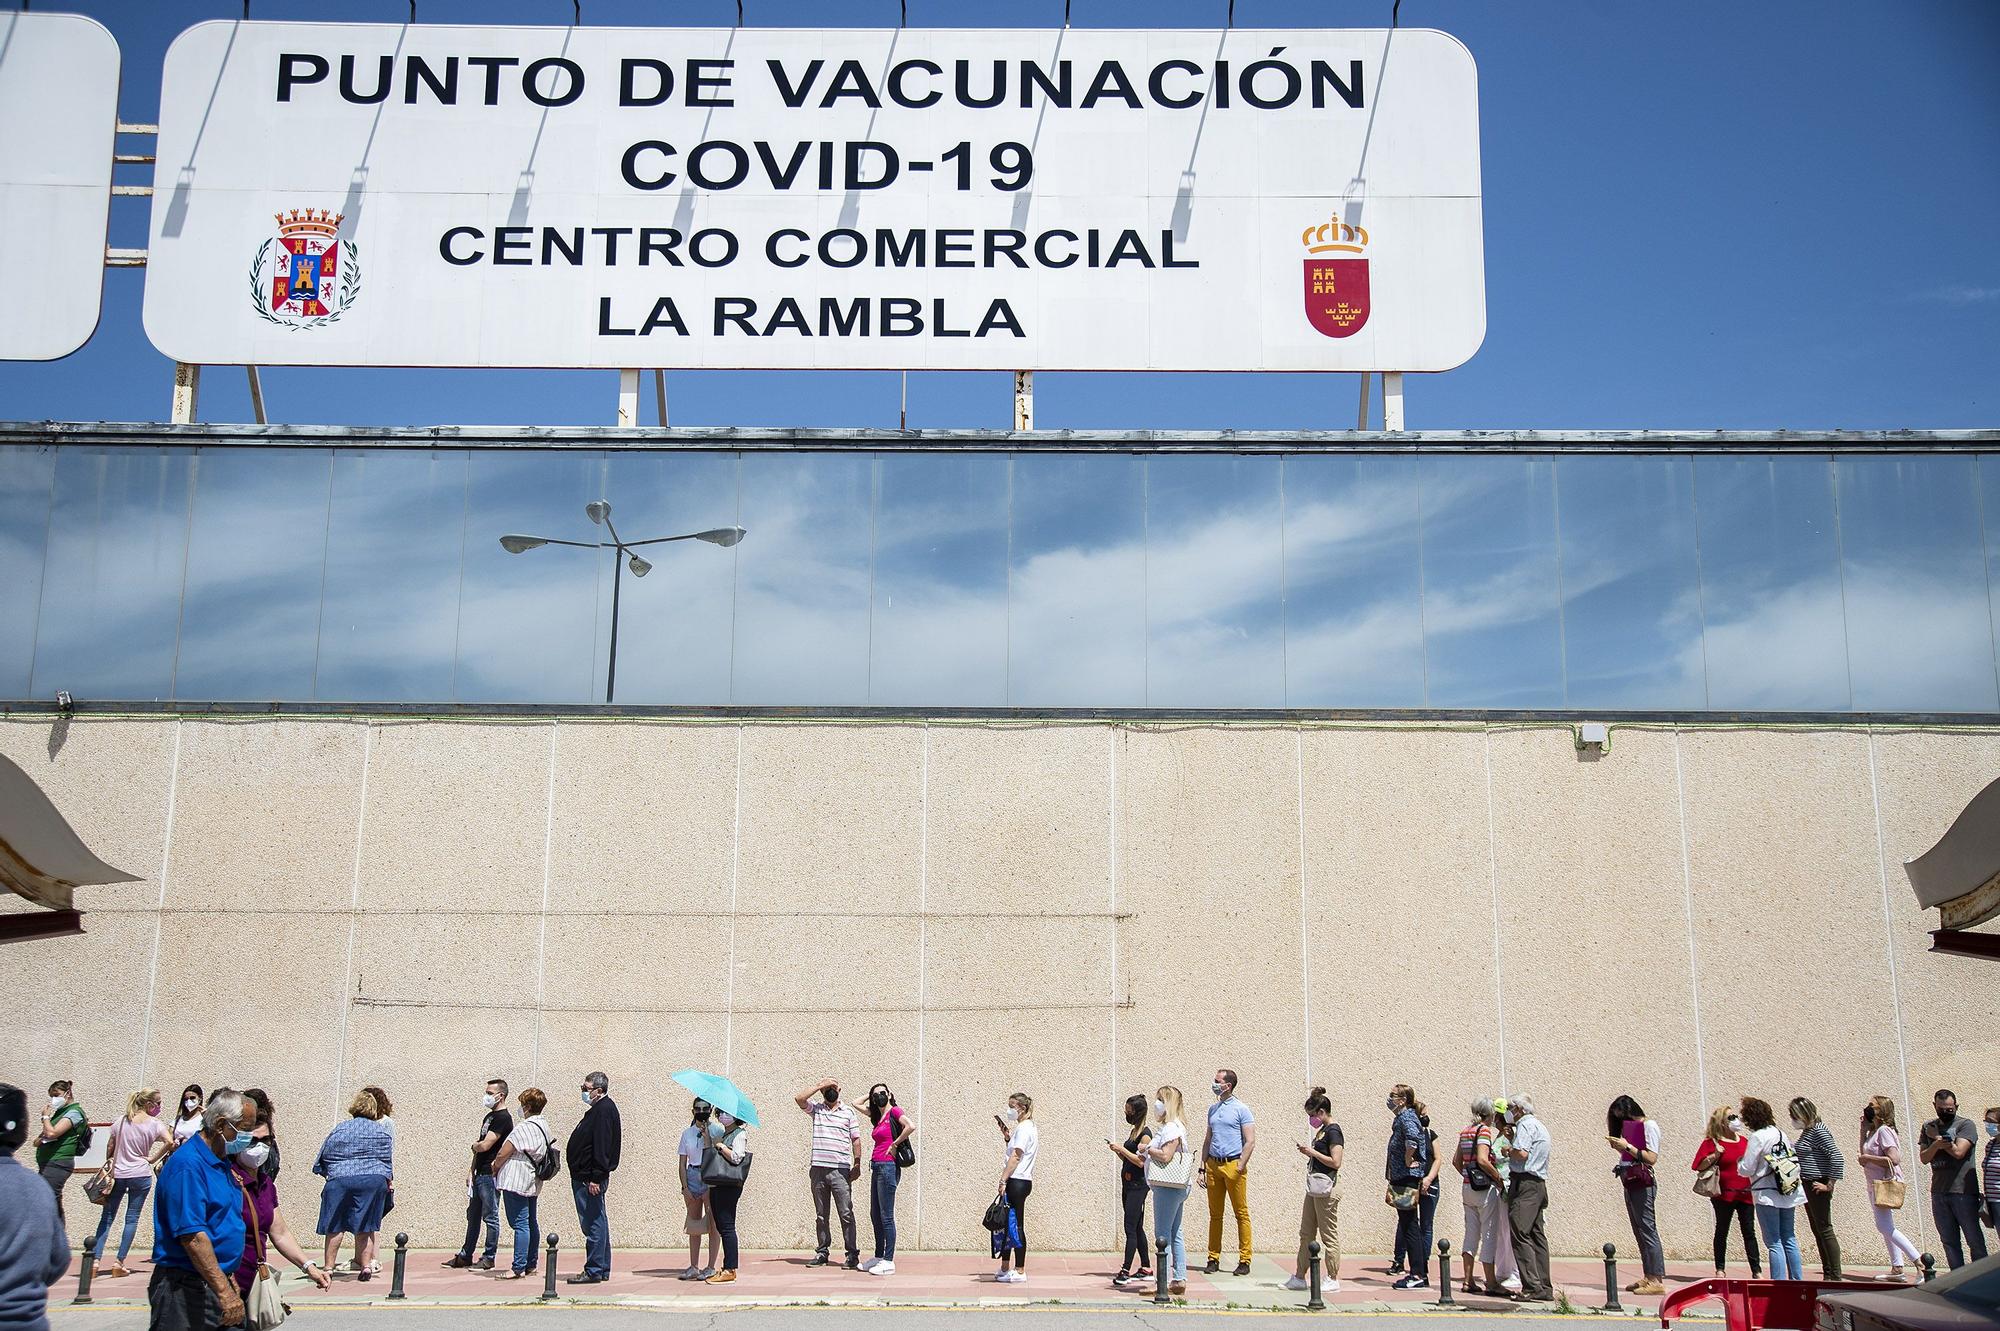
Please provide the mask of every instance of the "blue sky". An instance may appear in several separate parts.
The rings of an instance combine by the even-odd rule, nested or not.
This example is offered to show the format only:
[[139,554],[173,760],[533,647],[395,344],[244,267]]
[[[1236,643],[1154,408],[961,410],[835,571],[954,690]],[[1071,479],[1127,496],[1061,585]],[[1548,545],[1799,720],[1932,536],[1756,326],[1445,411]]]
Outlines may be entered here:
[[[1464,39],[1480,63],[1489,321],[1485,347],[1461,370],[1411,380],[1409,422],[1415,428],[1874,428],[1990,426],[2000,422],[2000,79],[2000,4],[1981,0],[1641,4],[1620,0],[1403,0],[1403,23],[1442,28]],[[267,370],[264,383],[273,419],[305,424],[610,423],[616,386],[609,372],[325,371]],[[1355,418],[1353,376],[1042,374],[1037,383],[1037,423],[1046,428],[1348,428]],[[92,343],[62,363],[0,366],[0,418],[159,420],[168,410],[171,368],[140,331],[141,273],[109,272],[103,320]],[[678,372],[668,377],[675,425],[895,426],[895,374]],[[73,0],[114,32],[124,53],[123,116],[154,120],[160,60],[174,35],[198,20],[241,16],[241,4]],[[912,375],[910,424],[928,427],[1005,427],[1011,409],[1006,375]],[[1226,0],[1072,0],[1077,26],[1216,26]],[[745,0],[746,21],[758,25],[894,24],[899,8],[889,0]],[[590,25],[733,23],[734,0],[583,0]],[[1238,26],[1379,26],[1391,0],[1332,4],[1237,0]],[[913,25],[1056,25],[1061,0],[1014,0],[982,6],[909,0]],[[419,22],[567,23],[567,0],[418,0]],[[403,21],[407,3],[251,0],[253,18]],[[204,420],[250,419],[242,372],[222,368],[203,383]],[[114,203],[112,244],[144,244],[145,201]]]

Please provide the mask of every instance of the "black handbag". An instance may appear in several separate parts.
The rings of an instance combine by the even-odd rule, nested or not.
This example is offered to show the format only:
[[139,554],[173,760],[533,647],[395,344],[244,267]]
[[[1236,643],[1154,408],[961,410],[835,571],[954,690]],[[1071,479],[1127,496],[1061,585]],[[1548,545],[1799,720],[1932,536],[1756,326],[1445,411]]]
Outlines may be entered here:
[[700,1172],[703,1183],[708,1186],[746,1184],[754,1153],[747,1151],[741,1152],[736,1162],[728,1161],[711,1143],[705,1149]]
[[906,1170],[915,1166],[917,1158],[913,1143],[906,1140],[896,1146],[894,1150],[894,1161],[900,1170]]
[[1004,1195],[998,1195],[987,1207],[982,1220],[983,1227],[994,1233],[1000,1233],[1006,1229],[1008,1221],[1008,1204]]

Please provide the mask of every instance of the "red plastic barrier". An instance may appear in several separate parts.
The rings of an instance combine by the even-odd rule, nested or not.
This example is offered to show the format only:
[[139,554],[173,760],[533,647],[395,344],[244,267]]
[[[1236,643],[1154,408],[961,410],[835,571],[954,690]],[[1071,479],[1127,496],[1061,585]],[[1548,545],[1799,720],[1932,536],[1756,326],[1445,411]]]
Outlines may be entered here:
[[1886,1286],[1897,1287],[1903,1282],[1859,1281],[1785,1281],[1714,1278],[1692,1283],[1665,1296],[1658,1312],[1664,1330],[1689,1307],[1713,1298],[1722,1300],[1726,1309],[1728,1331],[1813,1331],[1816,1300],[1824,1290],[1880,1290]]

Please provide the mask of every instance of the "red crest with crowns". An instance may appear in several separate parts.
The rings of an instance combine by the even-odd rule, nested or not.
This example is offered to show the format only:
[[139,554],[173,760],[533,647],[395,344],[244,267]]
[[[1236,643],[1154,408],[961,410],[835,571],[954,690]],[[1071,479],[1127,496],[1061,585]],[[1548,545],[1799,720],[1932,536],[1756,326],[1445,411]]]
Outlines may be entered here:
[[357,245],[339,236],[343,215],[329,210],[308,208],[274,214],[278,233],[261,244],[250,270],[253,310],[265,321],[295,330],[339,322],[359,293],[360,273]]
[[1336,216],[1325,222],[1305,228],[1301,238],[1309,256],[1304,260],[1304,297],[1306,318],[1316,330],[1331,338],[1346,338],[1363,328],[1370,312],[1369,265],[1364,255],[1370,239],[1365,228],[1343,222]]

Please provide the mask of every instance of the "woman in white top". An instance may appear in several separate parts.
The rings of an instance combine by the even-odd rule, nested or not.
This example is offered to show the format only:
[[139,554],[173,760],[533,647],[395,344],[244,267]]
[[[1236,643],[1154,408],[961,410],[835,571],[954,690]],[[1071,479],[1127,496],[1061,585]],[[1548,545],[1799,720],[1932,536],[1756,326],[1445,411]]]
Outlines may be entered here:
[[[1921,1263],[1920,1251],[1895,1225],[1895,1207],[1881,1204],[1879,1183],[1904,1184],[1893,1099],[1877,1095],[1862,1111],[1858,1157],[1869,1183],[1871,1206],[1876,1227],[1883,1238],[1891,1260],[1891,1276],[1902,1277],[1905,1273],[1904,1262]],[[1900,1193],[1899,1187],[1889,1191]]]
[[1176,1295],[1185,1293],[1187,1270],[1186,1249],[1182,1229],[1182,1219],[1194,1176],[1194,1161],[1183,1120],[1184,1106],[1182,1094],[1176,1086],[1163,1085],[1156,1090],[1153,1107],[1157,1124],[1147,1151],[1147,1181],[1153,1198],[1156,1237],[1167,1244],[1163,1266],[1169,1279],[1169,1292]]
[[1008,1216],[1006,1226],[992,1237],[993,1252],[1000,1262],[995,1281],[1015,1283],[1025,1281],[1026,1241],[1025,1202],[1032,1189],[1032,1178],[1038,1152],[1038,1128],[1033,1121],[1032,1098],[1022,1091],[1010,1096],[1004,1114],[994,1115],[1003,1139],[1003,1167],[995,1193],[1006,1201]]
[[[140,1088],[128,1097],[126,1113],[112,1126],[107,1161],[113,1186],[97,1227],[94,1249],[99,1259],[95,1274],[103,1276],[124,1276],[130,1274],[124,1263],[131,1247],[160,1160],[172,1150],[173,1140],[170,1130],[159,1118],[163,1106],[161,1094],[154,1088]],[[116,1259],[108,1264],[102,1261],[107,1238],[122,1201],[126,1206],[126,1215]]]
[[540,1239],[538,1216],[538,1199],[541,1183],[535,1169],[552,1147],[552,1137],[543,1114],[547,1098],[542,1090],[531,1087],[520,1092],[517,1099],[523,1115],[496,1152],[492,1167],[507,1222],[514,1236],[511,1270],[501,1279],[519,1279],[537,1270]]
[[[1766,1252],[1771,1280],[1796,1280],[1804,1278],[1802,1259],[1796,1236],[1797,1209],[1805,1201],[1805,1190],[1798,1182],[1796,1159],[1791,1147],[1776,1124],[1772,1106],[1760,1099],[1748,1096],[1741,1101],[1741,1118],[1750,1135],[1739,1169],[1750,1182],[1753,1203]],[[1774,1161],[1788,1160],[1793,1187],[1786,1192]]]
[[203,1089],[197,1084],[191,1084],[184,1088],[179,1107],[179,1114],[173,1124],[172,1133],[175,1146],[202,1131],[205,1100]]

